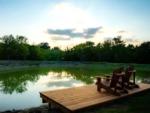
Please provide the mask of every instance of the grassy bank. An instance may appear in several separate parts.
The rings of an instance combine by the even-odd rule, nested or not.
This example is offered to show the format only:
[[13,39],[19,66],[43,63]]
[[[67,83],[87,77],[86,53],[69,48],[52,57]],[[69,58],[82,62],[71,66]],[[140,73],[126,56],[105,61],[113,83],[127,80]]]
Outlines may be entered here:
[[30,69],[28,68],[34,69],[32,68],[47,67],[52,67],[63,66],[67,65],[68,66],[72,66],[78,64],[80,64],[80,62],[68,62],[62,61],[64,62],[58,61],[33,61],[25,60],[27,61],[15,60],[0,60],[0,73],[2,72],[6,72],[6,71],[10,72],[15,71],[22,69],[24,70],[25,69]]
[[[81,71],[88,71],[87,74],[90,75],[95,76],[97,74],[106,74],[110,73],[115,69],[122,66],[126,67],[131,64],[128,64],[130,63],[116,63],[98,62],[81,62],[63,61],[17,61],[8,61],[4,60],[6,61],[0,61],[0,72],[12,71],[16,71],[21,69],[25,70],[23,69],[39,68],[46,67],[55,70],[59,70],[59,71],[63,70],[70,71],[70,69],[73,73],[77,73],[79,70],[79,73],[85,73]],[[144,76],[148,77],[150,72],[150,64],[132,64],[133,65],[134,65],[137,71],[139,76]],[[95,73],[94,75],[92,74]]]

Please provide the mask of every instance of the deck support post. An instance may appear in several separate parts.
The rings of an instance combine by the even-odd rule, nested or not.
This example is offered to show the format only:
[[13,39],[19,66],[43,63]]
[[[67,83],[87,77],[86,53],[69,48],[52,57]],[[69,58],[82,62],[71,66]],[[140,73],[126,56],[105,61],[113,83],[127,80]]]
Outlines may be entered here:
[[134,86],[136,83],[135,82],[135,78],[136,70],[134,70],[133,73],[133,80]]
[[99,76],[97,79],[97,91],[101,91],[101,85],[100,87],[101,79]]
[[49,102],[48,105],[48,110],[49,112],[52,108],[51,107],[51,102]]

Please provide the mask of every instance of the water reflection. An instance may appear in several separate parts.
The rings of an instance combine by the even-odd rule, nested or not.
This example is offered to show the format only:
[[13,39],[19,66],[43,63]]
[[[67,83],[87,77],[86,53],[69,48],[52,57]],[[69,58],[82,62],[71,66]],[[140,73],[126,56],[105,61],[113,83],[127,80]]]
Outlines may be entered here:
[[40,76],[47,73],[43,72],[45,73],[43,73],[39,71],[29,70],[20,70],[22,71],[11,72],[5,73],[0,75],[0,83],[1,81],[0,88],[2,92],[3,90],[3,94],[4,93],[8,94],[6,93],[12,94],[14,92],[21,93],[27,90],[26,85],[27,87],[27,83],[28,81],[35,82],[39,79],[39,74]]
[[81,86],[85,84],[83,81],[79,80],[75,80],[73,76],[65,71],[54,71],[50,69],[39,69],[35,68],[37,69],[22,70],[24,71],[20,70],[15,72],[10,72],[1,74],[0,77],[0,111],[3,111],[11,109],[22,109],[30,107],[38,106],[41,104],[42,104],[39,94],[39,92],[47,90],[61,89],[64,88],[72,87]]
[[[82,85],[84,84],[80,81],[75,80],[73,77],[65,72],[61,72],[63,73],[56,73],[54,74],[53,72],[53,76],[48,76],[52,79],[48,79],[50,80],[47,84],[48,87],[60,87],[58,88],[62,87],[66,87],[64,88],[69,87],[73,87]],[[49,75],[52,75],[50,72]],[[52,78],[53,77],[55,78]]]
[[[83,68],[75,67],[60,67],[42,68],[36,67],[38,68],[32,68],[28,69],[18,70],[12,72],[0,73],[0,111],[2,111],[12,109],[21,109],[29,107],[39,106],[42,102],[39,96],[39,92],[49,90],[60,89],[64,88],[80,86],[93,83],[94,79],[94,76],[101,75],[103,76],[104,74],[111,73],[112,69],[107,67],[107,71],[106,72],[105,68],[101,70],[98,68],[92,67],[81,67]],[[139,70],[136,77],[136,81],[140,81],[148,80],[145,75],[149,73],[150,73],[149,69],[144,71],[143,70]]]
[[[71,71],[60,69],[47,69],[41,68],[39,69],[35,68],[33,69],[19,70],[19,71],[4,73],[0,75],[0,88],[1,92],[5,93],[6,94],[12,94],[13,92],[20,93],[24,92],[28,90],[27,88],[28,82],[33,82],[31,83],[37,82],[38,79],[39,81],[39,77],[43,76],[47,77],[45,78],[50,82],[47,85],[47,86],[56,85],[59,87],[62,86],[66,86],[71,87],[75,85],[73,84],[78,84],[77,80],[78,81],[81,81],[86,84],[89,84],[93,82],[92,75],[88,75],[88,73],[82,73],[81,71],[69,70]],[[50,75],[52,76],[49,76]]]
[[[78,81],[83,83],[85,84],[89,84],[93,83],[94,76],[99,75],[104,75],[104,73],[106,74],[106,72],[102,70],[97,70],[90,68],[91,69],[79,68],[75,68],[77,67],[72,68],[68,68],[64,67],[65,68],[52,67],[54,68],[36,68],[20,70],[14,71],[15,72],[0,73],[0,91],[6,94],[11,94],[14,92],[18,93],[22,93],[28,90],[27,86],[29,81],[30,82],[35,83],[39,80],[43,81],[47,80],[47,87],[51,86],[55,86],[59,87],[61,86],[68,87],[66,86],[71,87],[75,85],[73,84],[79,84]],[[136,81],[148,81],[144,75],[145,75],[149,72],[145,71],[139,71],[136,77]],[[108,71],[107,73],[111,73],[111,70],[110,72]],[[44,79],[46,80],[43,80]]]

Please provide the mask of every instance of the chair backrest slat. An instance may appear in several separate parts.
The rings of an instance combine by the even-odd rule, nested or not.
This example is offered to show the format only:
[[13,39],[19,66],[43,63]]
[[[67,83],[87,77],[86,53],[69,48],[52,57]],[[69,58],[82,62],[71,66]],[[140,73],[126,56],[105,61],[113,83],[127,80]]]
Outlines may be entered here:
[[122,66],[121,68],[114,70],[112,75],[112,79],[110,85],[110,87],[116,87],[119,80],[120,76],[117,75],[120,74],[124,71],[124,68]]
[[134,67],[133,66],[129,66],[125,71],[124,82],[129,82],[134,70]]

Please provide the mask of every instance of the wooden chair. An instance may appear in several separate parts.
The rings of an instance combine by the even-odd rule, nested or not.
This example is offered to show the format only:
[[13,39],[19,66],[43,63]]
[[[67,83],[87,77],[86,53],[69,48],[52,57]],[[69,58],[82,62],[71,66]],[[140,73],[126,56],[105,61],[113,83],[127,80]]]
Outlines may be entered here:
[[[135,75],[136,71],[133,66],[128,66],[130,67],[126,68],[125,73],[125,75],[122,80],[124,81],[122,82],[125,88],[126,87],[128,89],[139,88],[139,87],[135,82]],[[133,77],[133,79],[131,82],[131,77]]]
[[120,93],[128,93],[128,91],[122,87],[123,86],[119,84],[120,77],[121,79],[124,74],[123,72],[123,68],[119,68],[119,69],[113,71],[113,73],[111,77],[110,76],[102,77],[97,77],[97,82],[96,83],[98,92],[99,90],[100,92],[102,88],[109,92],[109,93],[119,96],[122,94]]

